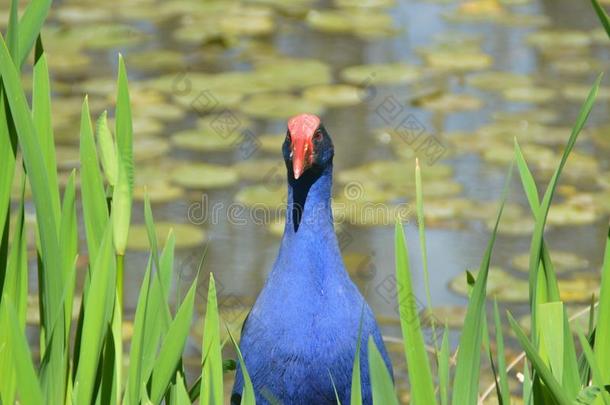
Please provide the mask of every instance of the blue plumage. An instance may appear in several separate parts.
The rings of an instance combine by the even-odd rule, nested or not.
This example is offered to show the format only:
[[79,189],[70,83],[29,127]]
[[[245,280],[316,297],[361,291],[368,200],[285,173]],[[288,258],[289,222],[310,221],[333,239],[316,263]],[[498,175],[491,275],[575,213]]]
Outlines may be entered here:
[[[306,159],[304,172],[295,179],[294,151],[290,131],[284,146],[284,154],[288,170],[288,192],[287,219],[280,250],[271,272],[244,325],[240,345],[244,360],[255,389],[257,404],[336,404],[330,374],[343,404],[349,403],[352,369],[360,322],[362,318],[361,355],[361,376],[364,404],[372,404],[368,371],[367,340],[372,335],[391,373],[391,365],[372,311],[346,272],[334,230],[331,210],[332,168],[333,147],[330,138],[322,126],[317,126],[316,131],[322,131],[323,137],[314,137],[311,143],[311,158]],[[243,378],[238,368],[231,403],[239,403],[243,385]]]

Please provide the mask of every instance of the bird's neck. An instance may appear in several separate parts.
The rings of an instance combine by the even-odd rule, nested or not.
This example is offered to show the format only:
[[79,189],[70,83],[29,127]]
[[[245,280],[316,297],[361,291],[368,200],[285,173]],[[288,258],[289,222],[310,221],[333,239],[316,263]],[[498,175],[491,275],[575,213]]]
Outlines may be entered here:
[[287,282],[289,286],[302,285],[310,283],[317,288],[326,288],[334,282],[343,282],[347,277],[334,228],[331,204],[332,186],[332,165],[319,170],[307,170],[298,180],[294,180],[289,170],[288,197],[286,215],[286,223],[279,254],[274,267],[274,275],[270,277],[274,279],[288,276]]
[[289,176],[288,185],[288,198],[287,202],[285,235],[287,236],[308,238],[312,233],[321,232],[325,234],[330,230],[334,233],[332,212],[331,205],[332,183],[332,164],[317,171],[313,170],[307,171],[297,180]]

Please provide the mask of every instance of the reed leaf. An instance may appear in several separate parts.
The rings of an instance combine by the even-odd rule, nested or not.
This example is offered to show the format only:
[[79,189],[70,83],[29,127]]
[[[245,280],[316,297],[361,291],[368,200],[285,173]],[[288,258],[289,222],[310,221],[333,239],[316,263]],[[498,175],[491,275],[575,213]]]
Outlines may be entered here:
[[411,384],[411,396],[413,403],[417,405],[430,404],[436,404],[433,381],[420,322],[415,296],[412,285],[408,251],[401,223],[397,221],[395,227],[395,250],[396,286],[404,348]]

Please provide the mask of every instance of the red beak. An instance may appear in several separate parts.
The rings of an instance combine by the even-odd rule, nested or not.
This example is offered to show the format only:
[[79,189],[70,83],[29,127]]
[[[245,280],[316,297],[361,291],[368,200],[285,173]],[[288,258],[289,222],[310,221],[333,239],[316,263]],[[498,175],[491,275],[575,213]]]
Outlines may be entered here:
[[312,155],[313,145],[309,139],[298,138],[294,139],[292,147],[292,159],[294,178],[297,179],[311,166]]
[[288,119],[288,130],[291,135],[292,147],[291,154],[294,178],[299,179],[305,170],[311,167],[313,159],[313,137],[314,133],[320,124],[320,118],[312,114],[301,114]]

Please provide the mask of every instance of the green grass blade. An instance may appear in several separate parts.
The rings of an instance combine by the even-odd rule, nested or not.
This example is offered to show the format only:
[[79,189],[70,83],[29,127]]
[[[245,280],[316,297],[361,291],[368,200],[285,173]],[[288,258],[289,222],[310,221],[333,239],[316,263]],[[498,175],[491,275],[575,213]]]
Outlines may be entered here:
[[[159,259],[156,233],[154,223],[150,202],[146,193],[145,197],[144,210],[145,221],[149,240],[151,248],[151,259],[156,271],[153,272],[151,290],[148,303],[151,313],[160,318],[161,322],[155,322],[147,326],[147,338],[144,344],[144,353],[154,353],[157,347],[159,338],[167,333],[171,322],[171,315],[168,300],[168,293],[170,286],[170,281],[173,268],[173,254],[175,243],[175,238],[172,230],[170,230],[165,248],[161,259]],[[144,375],[149,375],[154,365],[154,356],[147,356],[143,361]]]
[[504,346],[504,340],[500,315],[498,308],[497,300],[494,299],[494,313],[495,333],[497,357],[498,379],[498,388],[501,398],[501,404],[508,405],[511,403],[510,394],[510,389],[508,383],[508,375],[506,370],[506,366]]
[[9,253],[4,282],[2,290],[3,299],[7,299],[11,301],[12,305],[16,312],[19,326],[21,330],[25,330],[27,307],[28,283],[27,250],[26,225],[24,219],[24,207],[25,199],[24,195],[25,185],[25,179],[22,180],[22,196],[17,217],[16,232],[13,238],[12,245]]
[[118,173],[117,184],[114,190],[112,203],[114,238],[114,243],[117,254],[124,255],[128,236],[131,215],[134,171],[133,160],[133,151],[132,140],[133,134],[130,101],[128,88],[127,75],[123,58],[119,55],[119,67],[117,84],[118,88],[117,92],[116,115],[116,131],[115,129],[118,155]]
[[197,278],[195,278],[185,298],[177,312],[176,316],[172,322],[162,344],[150,378],[150,398],[153,403],[160,403],[169,385],[172,378],[176,373],[190,329],[193,312],[195,294],[197,283]]
[[609,405],[610,401],[610,395],[603,387],[607,386],[603,381],[602,372],[598,364],[594,354],[593,350],[590,345],[588,340],[580,329],[579,330],[577,326],[577,334],[585,357],[589,365],[591,372],[592,381],[593,385],[599,388],[602,388],[601,399],[598,403],[604,403],[605,405]]
[[610,37],[610,18],[606,12],[601,6],[597,0],[591,0],[594,9],[600,21],[609,37]]
[[255,405],[255,395],[253,385],[245,364],[243,357],[238,345],[228,327],[227,331],[235,349],[237,354],[243,379],[243,386],[241,400],[241,405]]
[[564,326],[563,321],[563,314],[564,310],[562,302],[551,302],[538,305],[538,310],[540,317],[540,332],[541,340],[540,344],[545,346],[545,362],[549,367],[554,377],[559,381],[563,381],[564,349],[564,338],[563,330]]
[[545,364],[544,360],[539,355],[536,348],[532,344],[513,317],[509,313],[508,316],[511,326],[528,358],[536,371],[545,384],[552,396],[555,403],[561,405],[569,405],[573,403],[569,396],[564,390],[558,381],[554,377],[550,369]]
[[[22,178],[22,196],[16,223],[12,244],[7,260],[3,283],[1,287],[0,305],[2,305],[2,300],[11,302],[16,311],[19,329],[25,331],[27,304],[27,279],[28,275],[27,262],[27,248],[25,235],[26,233],[24,217],[24,202],[25,178]],[[13,371],[13,360],[10,352],[8,349],[9,342],[7,334],[0,334],[0,376],[4,376],[0,379],[0,401],[9,404],[15,403],[16,383],[16,377]]]
[[524,405],[533,405],[533,384],[531,376],[530,369],[528,364],[527,359],[524,359],[523,376],[524,376],[523,387],[523,394],[522,396]]
[[[541,255],[540,255],[542,266],[537,265],[529,269],[530,285],[530,302],[534,302],[541,303],[560,300],[558,285],[556,276],[544,238],[541,242]],[[520,175],[521,181],[529,203],[535,221],[538,220],[540,209],[540,203],[538,195],[538,191],[533,177],[526,162],[516,137],[514,141],[515,158]],[[538,329],[536,311],[535,306],[532,306],[531,328],[533,332]],[[538,334],[534,333],[534,341],[537,341]],[[542,268],[543,274],[539,273]]]
[[446,324],[445,327],[441,343],[440,351],[438,353],[438,371],[439,387],[440,405],[449,405],[449,355],[450,349],[448,336],[449,330]]
[[[428,267],[427,252],[425,229],[424,204],[423,199],[423,189],[421,175],[421,171],[418,159],[416,158],[415,180],[416,190],[416,205],[418,228],[421,256],[423,268],[427,307],[430,312],[432,309],[432,302],[430,290],[429,271]],[[438,352],[435,320],[434,317],[430,317],[434,348]]]
[[[155,323],[150,321],[148,309],[149,307],[150,281],[152,266],[152,262],[149,260],[141,287],[136,308],[134,323],[134,332],[131,340],[130,361],[130,365],[128,377],[128,382],[125,394],[125,404],[138,404],[140,392],[145,381],[143,377],[148,374],[144,373],[142,365],[145,357],[154,359],[156,353],[151,349],[148,351],[144,350],[145,342],[151,338],[148,332],[148,328]],[[155,348],[159,339],[154,339],[154,345],[148,346]]]
[[[368,357],[373,403],[377,404],[392,405],[398,405],[398,401],[396,397],[392,380],[385,363],[372,337],[369,337],[368,342]],[[412,403],[417,405],[437,403],[433,397],[433,402],[424,403],[418,402],[417,403],[413,397]],[[413,377],[413,373],[409,376]]]
[[99,164],[93,134],[87,97],[86,96],[82,105],[80,131],[80,160],[81,164],[80,173],[81,195],[83,215],[83,220],[85,228],[88,251],[91,263],[95,263],[97,259],[98,253],[109,218],[102,177],[100,173]]
[[111,132],[108,126],[107,117],[107,111],[104,111],[100,116],[96,122],[96,134],[103,170],[108,184],[114,187],[117,183],[118,172],[117,149]]
[[176,373],[176,405],[190,405],[191,403],[184,379],[181,373]]
[[63,197],[62,209],[59,234],[64,250],[62,257],[62,264],[64,285],[66,289],[64,296],[64,314],[65,322],[64,337],[65,341],[64,345],[68,346],[71,326],[73,301],[75,282],[74,272],[78,251],[78,223],[76,213],[76,208],[75,171],[73,170],[68,180]]
[[19,64],[23,65],[29,54],[37,38],[51,6],[52,2],[51,0],[33,0],[28,5],[20,21],[19,28],[19,47],[20,53]]
[[19,322],[13,306],[9,300],[3,298],[0,307],[0,326],[2,330],[6,345],[2,350],[6,350],[10,355],[17,384],[17,390],[20,404],[27,405],[37,405],[45,403],[42,391],[40,387],[27,342],[28,342],[24,332],[19,326]]
[[458,354],[453,386],[452,404],[471,404],[477,402],[480,368],[480,353],[483,337],[485,309],[486,287],[491,257],[496,238],[498,227],[503,210],[512,176],[513,166],[511,165],[504,187],[501,203],[498,212],[494,228],[483,257],[475,283],[470,296],[462,334],[460,338]]
[[329,378],[330,378],[334,393],[335,397],[335,401],[337,405],[341,405],[341,403],[336,387],[334,380],[332,376],[332,374],[329,370]]
[[19,3],[18,0],[11,0],[9,15],[9,19],[7,33],[7,40],[9,51],[15,65],[19,57],[19,28],[18,7]]
[[[538,212],[530,248],[530,258],[529,269],[537,268],[540,261],[543,236],[546,220],[550,206],[558,181],[569,155],[573,148],[578,136],[586,122],[594,104],[603,74],[600,74],[591,89],[585,102],[582,107],[562,156],[561,160],[548,185]],[[529,304],[535,311],[536,305],[534,292],[537,282],[536,272],[530,272],[530,297],[535,300]],[[531,317],[534,319],[535,312],[533,312]]]
[[63,402],[62,381],[65,373],[62,369],[67,364],[63,359],[64,352],[63,339],[54,339],[51,343],[48,327],[45,323],[54,319],[56,314],[61,313],[61,320],[63,321],[63,306],[61,298],[63,292],[61,268],[62,259],[58,239],[58,229],[55,215],[51,206],[48,202],[49,195],[52,195],[43,155],[36,130],[21,83],[18,71],[12,63],[4,40],[0,37],[0,70],[21,150],[24,162],[30,182],[36,211],[42,261],[41,278],[39,289],[43,311],[43,328],[42,334],[44,341],[41,349],[41,353],[49,347],[52,351],[50,366],[55,373],[47,373],[43,369],[41,374],[47,397],[47,401],[54,402]]
[[108,326],[111,320],[112,309],[114,305],[116,269],[115,259],[112,250],[112,224],[109,220],[103,236],[101,245],[96,260],[91,269],[91,286],[85,299],[85,309],[82,330],[78,368],[76,373],[75,384],[78,388],[76,394],[76,404],[91,404],[99,360]]
[[17,70],[12,63],[4,41],[0,36],[0,71],[9,103],[24,160],[31,186],[36,212],[44,264],[45,271],[44,276],[45,300],[45,319],[52,319],[52,315],[60,308],[61,278],[54,276],[54,271],[59,271],[61,264],[60,251],[58,241],[57,225],[51,208],[46,199],[51,193],[43,157],[36,132]]
[[203,370],[202,371],[202,382],[200,390],[200,400],[202,405],[213,405],[222,403],[224,394],[223,385],[223,379],[222,358],[220,341],[219,320],[215,282],[213,274],[210,274],[206,311],[204,323],[204,330],[202,342]]
[[405,354],[411,383],[411,399],[416,404],[436,404],[433,381],[424,341],[417,307],[412,285],[408,251],[401,223],[397,221],[395,227],[395,259],[398,300],[401,326],[403,337]]
[[[13,179],[15,175],[15,159],[17,147],[16,135],[9,130],[9,121],[10,111],[8,106],[5,102],[5,95],[1,82],[0,84],[0,161],[3,162],[3,169],[0,173],[0,245],[4,240],[8,245],[8,229],[7,222],[9,218],[10,203]],[[5,267],[7,258],[1,246],[0,249],[0,268]],[[2,285],[2,279],[0,274],[0,289]],[[5,236],[5,227],[7,233]]]
[[46,169],[51,194],[48,196],[48,200],[51,205],[57,223],[59,223],[60,211],[60,205],[55,148],[51,118],[51,95],[49,75],[46,57],[42,49],[42,45],[40,42],[37,50],[36,60],[33,71],[32,110],[33,121],[38,135]]
[[596,361],[601,371],[601,379],[604,385],[610,384],[610,228],[606,240],[604,257],[601,272],[601,285],[598,309],[598,318],[595,336],[594,352]]
[[363,322],[364,312],[364,306],[363,306],[359,323],[359,327],[357,341],[352,370],[351,386],[350,391],[350,405],[362,405],[362,395],[361,372],[361,358],[362,326]]

